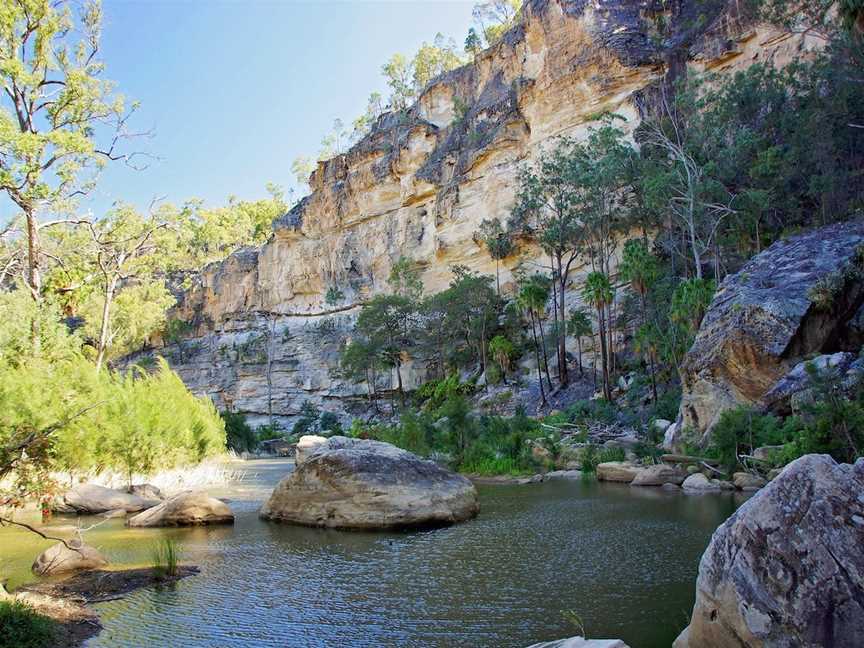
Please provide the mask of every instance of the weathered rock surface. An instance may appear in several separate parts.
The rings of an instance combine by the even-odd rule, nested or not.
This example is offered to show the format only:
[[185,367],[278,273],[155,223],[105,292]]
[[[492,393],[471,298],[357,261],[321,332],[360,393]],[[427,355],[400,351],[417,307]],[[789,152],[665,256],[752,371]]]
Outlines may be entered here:
[[527,648],[629,648],[622,640],[596,639],[586,639],[580,636],[534,644]]
[[128,513],[141,511],[160,504],[160,500],[141,497],[137,495],[92,484],[80,484],[64,494],[60,500],[54,503],[53,508],[57,513],[97,514],[122,509]]
[[776,414],[785,416],[799,411],[802,403],[812,401],[813,380],[808,370],[812,368],[821,376],[832,375],[838,379],[841,385],[845,383],[851,388],[857,387],[860,368],[860,362],[855,354],[847,352],[839,352],[828,355],[822,355],[812,359],[799,362],[772,387],[761,400],[761,404],[770,411]]
[[[858,350],[861,340],[849,333],[848,325],[864,302],[864,283],[858,278],[859,250],[864,242],[864,222],[850,222],[837,224],[778,241],[749,261],[739,272],[724,279],[707,311],[693,345],[681,364],[682,396],[679,418],[685,429],[690,428],[704,437],[724,411],[741,404],[756,405],[789,370],[810,354]],[[840,287],[832,290],[828,306],[820,306],[812,301],[813,295],[822,292],[826,281]]]
[[298,441],[296,446],[295,463],[298,465],[304,462],[315,449],[323,444],[327,443],[327,438],[316,435],[303,435]]
[[473,518],[479,511],[476,489],[468,479],[387,443],[336,436],[315,449],[308,458],[279,483],[260,512],[262,518],[311,526],[353,529],[377,529],[445,525]]
[[657,464],[640,469],[631,483],[631,486],[661,486],[668,483],[680,486],[684,482],[687,477],[687,473],[672,466],[665,464]]
[[188,491],[174,496],[158,505],[128,519],[126,523],[128,527],[164,527],[230,524],[234,523],[234,516],[229,506],[222,501],[211,497],[204,493]]
[[[435,79],[403,114],[383,114],[365,137],[344,154],[320,163],[311,178],[311,194],[274,223],[274,236],[264,247],[238,251],[225,261],[208,267],[183,296],[173,316],[193,324],[186,340],[159,350],[193,391],[211,396],[219,409],[244,412],[252,423],[266,423],[269,413],[290,428],[306,400],[340,415],[365,412],[364,388],[338,375],[338,353],[363,301],[387,289],[386,279],[394,262],[404,255],[417,262],[427,292],[442,290],[451,280],[450,266],[460,264],[480,273],[495,274],[495,263],[474,235],[483,219],[500,218],[512,208],[520,165],[532,161],[560,135],[582,139],[600,114],[611,111],[625,117],[628,130],[636,127],[651,91],[668,71],[692,70],[731,73],[755,62],[785,61],[815,40],[798,36],[775,38],[779,31],[728,16],[738,3],[725,0],[675,3],[675,10],[614,0],[600,3],[569,0],[528,0],[520,21],[497,44],[476,56],[476,61]],[[502,288],[507,291],[518,268],[542,256],[538,247],[527,245],[500,263]],[[402,370],[406,388],[413,388],[426,376],[423,358],[412,358]],[[579,286],[589,266],[575,263],[573,287],[566,298],[572,307],[580,303]],[[334,306],[325,302],[330,287],[339,288],[345,298]],[[383,373],[380,387],[391,388],[395,377]]]
[[146,483],[144,484],[140,484],[132,485],[130,490],[131,494],[136,495],[142,498],[152,500],[160,500],[165,499],[160,489],[154,485]]
[[632,482],[640,472],[641,468],[628,462],[605,462],[597,465],[596,470],[596,477],[598,481],[606,481],[628,483]]
[[69,541],[65,545],[59,542],[45,550],[37,557],[32,566],[32,570],[35,574],[43,576],[78,571],[97,569],[106,566],[108,562],[99,551],[76,538]]
[[751,648],[789,648],[803,646],[818,648],[851,648],[861,646],[864,623],[864,459],[853,465],[836,463],[826,455],[806,455],[786,467],[780,475],[752,497],[716,531],[700,562],[695,605],[689,629],[675,642],[675,648],[719,648],[747,646]]

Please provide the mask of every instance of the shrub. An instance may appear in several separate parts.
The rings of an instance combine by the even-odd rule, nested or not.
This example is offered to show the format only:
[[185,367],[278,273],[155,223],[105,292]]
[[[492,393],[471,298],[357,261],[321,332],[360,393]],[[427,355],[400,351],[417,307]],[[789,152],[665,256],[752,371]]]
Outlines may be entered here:
[[338,435],[342,434],[342,427],[338,416],[331,412],[325,412],[320,415],[319,426],[322,433],[327,433],[330,435]]
[[609,448],[604,447],[599,453],[598,459],[599,459],[598,463],[617,462],[622,462],[626,460],[626,454],[624,449],[618,446],[608,447]]
[[226,433],[226,442],[229,449],[238,452],[252,451],[257,444],[256,433],[247,423],[245,418],[242,414],[227,411],[220,414],[224,424]]
[[38,613],[29,606],[20,601],[2,600],[0,604],[0,648],[46,648],[55,644],[58,627],[54,621]]

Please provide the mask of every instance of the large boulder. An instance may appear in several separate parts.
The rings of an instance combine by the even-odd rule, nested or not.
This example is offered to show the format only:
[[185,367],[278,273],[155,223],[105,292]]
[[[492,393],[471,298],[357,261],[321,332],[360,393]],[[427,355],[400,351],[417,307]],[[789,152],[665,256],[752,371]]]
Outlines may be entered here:
[[739,272],[724,279],[704,317],[694,342],[681,364],[682,394],[679,418],[683,428],[698,432],[703,443],[708,441],[705,435],[715,424],[724,411],[742,404],[758,405],[769,390],[791,369],[809,354],[859,350],[862,338],[851,325],[864,300],[864,282],[860,281],[861,247],[864,242],[864,222],[850,222],[837,224],[778,241],[749,261]]
[[285,478],[279,483],[259,513],[262,518],[311,526],[357,529],[376,529],[444,525],[473,518],[479,510],[475,487],[468,479],[387,443],[333,436],[327,443],[319,446]]
[[128,519],[126,523],[128,527],[166,527],[229,524],[234,523],[234,516],[227,504],[204,493],[190,491],[186,491],[166,500],[157,506],[149,509]]
[[586,639],[580,636],[534,644],[527,648],[628,648],[627,644],[620,640],[598,639]]
[[639,473],[640,468],[628,462],[605,462],[597,465],[596,470],[596,477],[598,481],[606,481],[628,483],[632,482]]
[[44,551],[37,557],[32,566],[32,571],[38,575],[42,576],[79,571],[98,569],[105,566],[108,562],[99,551],[77,538],[69,541],[65,544],[61,542],[53,545]]
[[690,626],[675,643],[676,648],[776,647],[851,648],[861,646],[864,626],[864,458],[853,465],[838,464],[827,455],[806,455],[787,466],[780,475],[752,497],[716,531],[701,560],[696,589],[696,600]]
[[666,484],[672,484],[680,486],[684,482],[687,477],[687,472],[670,465],[661,463],[653,465],[640,469],[635,478],[631,481],[631,486],[662,486]]
[[328,439],[318,435],[305,435],[300,437],[296,445],[295,463],[299,465],[307,459],[316,448],[327,443]]
[[161,500],[154,498],[146,498],[137,495],[92,484],[81,484],[68,491],[53,506],[54,512],[87,515],[93,515],[115,510],[122,509],[128,513],[137,512],[150,508],[159,504]]
[[745,472],[737,472],[733,474],[733,483],[736,488],[743,491],[754,491],[764,487],[767,482],[765,479],[757,475]]

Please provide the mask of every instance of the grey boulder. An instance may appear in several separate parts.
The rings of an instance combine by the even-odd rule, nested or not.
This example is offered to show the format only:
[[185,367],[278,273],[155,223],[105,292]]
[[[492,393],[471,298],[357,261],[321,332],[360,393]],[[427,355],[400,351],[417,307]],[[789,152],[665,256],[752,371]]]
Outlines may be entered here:
[[128,519],[126,525],[130,527],[167,527],[230,524],[234,523],[234,516],[230,508],[222,501],[211,497],[204,493],[190,491],[186,491],[166,500],[158,505]]
[[783,472],[751,498],[716,531],[701,560],[696,587],[696,600],[689,628],[675,641],[674,648],[741,648],[789,648],[803,646],[814,648],[860,648],[864,626],[864,458],[854,465],[838,464],[828,455],[807,455],[788,465]]
[[129,513],[141,511],[153,507],[160,503],[160,499],[143,497],[133,494],[92,484],[80,484],[63,495],[60,501],[54,503],[54,512],[65,513],[74,513],[86,515],[93,515],[121,509]]
[[260,512],[261,518],[310,526],[352,529],[382,529],[447,525],[473,518],[479,511],[476,489],[468,479],[387,443],[341,437],[333,437],[314,449],[309,456],[278,484]]

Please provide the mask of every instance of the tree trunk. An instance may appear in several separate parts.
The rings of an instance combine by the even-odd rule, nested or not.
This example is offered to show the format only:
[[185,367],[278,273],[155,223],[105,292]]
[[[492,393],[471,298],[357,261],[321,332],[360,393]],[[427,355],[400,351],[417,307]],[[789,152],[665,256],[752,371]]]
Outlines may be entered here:
[[601,355],[604,399],[611,402],[611,391],[609,383],[608,353],[606,346],[606,326],[604,308],[601,304],[597,309],[598,312],[600,345]]
[[533,311],[529,309],[529,313],[531,321],[533,342],[534,342],[535,356],[537,364],[538,381],[541,398],[541,407],[546,405],[547,401],[543,384],[543,379],[542,375],[540,354],[536,331],[536,327],[534,321],[534,315]]
[[401,374],[401,362],[397,362],[395,365],[397,376],[398,391],[400,396],[400,403],[404,408],[404,395],[402,379]]
[[496,258],[496,288],[497,294],[500,298],[500,287],[499,268],[499,264],[500,262],[498,258]]
[[578,364],[580,373],[580,377],[584,376],[584,372],[582,359],[582,355],[581,336],[577,336],[578,360]]
[[103,307],[101,317],[96,368],[97,374],[101,369],[107,350],[110,326],[110,311],[116,287],[116,278],[106,279],[106,284]]
[[35,211],[29,207],[24,209],[26,218],[28,243],[28,287],[37,306],[37,311],[31,322],[31,345],[35,356],[39,354],[41,345],[40,336],[39,307],[42,302],[41,258],[41,246],[39,238],[39,227]]
[[543,351],[544,367],[548,385],[550,392],[552,391],[552,386],[548,364],[548,355],[545,342],[545,334],[543,328],[542,321],[538,312],[537,318],[540,334],[540,339]]
[[559,257],[558,262],[559,267],[558,272],[560,284],[559,288],[559,302],[558,306],[560,313],[560,325],[558,329],[559,378],[562,386],[567,386],[569,382],[569,375],[566,358],[566,329],[565,324],[566,320],[565,309],[565,297],[566,277],[564,276],[561,259]]

